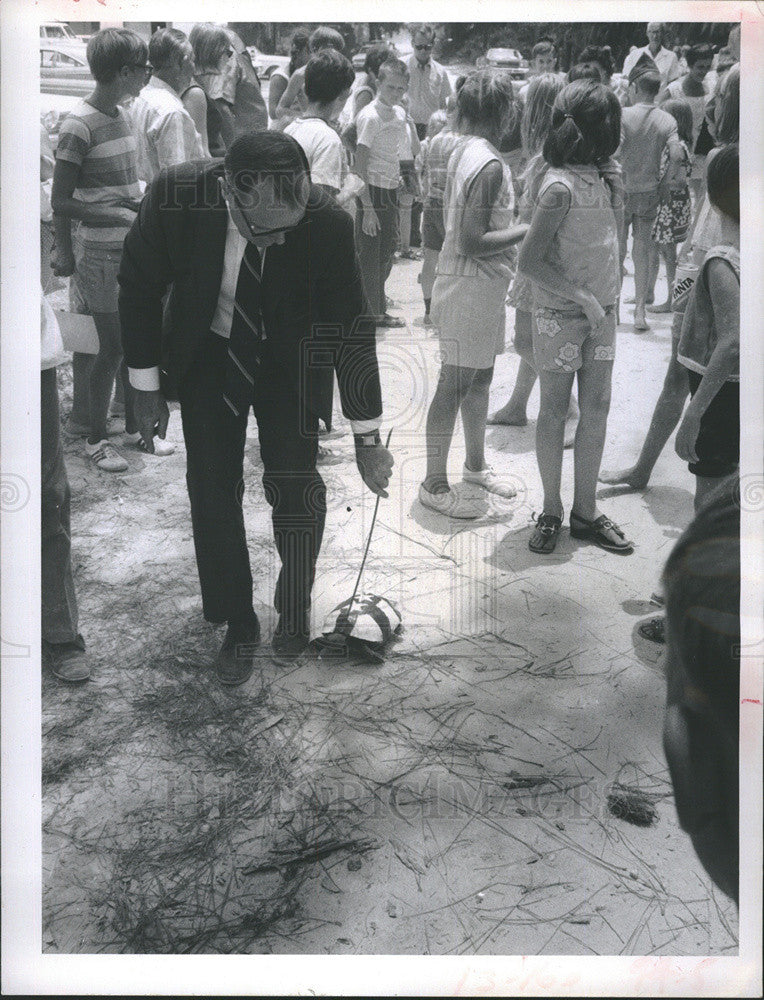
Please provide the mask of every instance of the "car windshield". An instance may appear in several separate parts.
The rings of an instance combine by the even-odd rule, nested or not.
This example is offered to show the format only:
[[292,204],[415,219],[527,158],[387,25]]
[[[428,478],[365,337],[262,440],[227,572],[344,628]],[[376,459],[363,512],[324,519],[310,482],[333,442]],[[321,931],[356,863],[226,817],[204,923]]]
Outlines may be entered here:
[[42,27],[42,34],[48,38],[74,39],[75,37],[68,27],[65,25],[47,25]]

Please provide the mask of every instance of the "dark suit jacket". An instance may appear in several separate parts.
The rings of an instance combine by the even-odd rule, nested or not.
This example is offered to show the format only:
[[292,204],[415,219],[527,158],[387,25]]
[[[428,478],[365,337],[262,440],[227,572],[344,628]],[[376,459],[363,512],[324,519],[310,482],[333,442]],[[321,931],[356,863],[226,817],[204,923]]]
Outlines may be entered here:
[[[328,195],[313,187],[302,223],[286,235],[284,244],[267,247],[262,284],[262,308],[265,332],[278,365],[289,375],[305,406],[330,426],[334,374],[336,370],[343,413],[350,419],[362,420],[380,416],[382,411],[374,323],[370,318],[354,243],[352,219]],[[222,162],[203,161],[178,165],[162,172],[149,187],[125,241],[119,276],[119,310],[125,363],[132,368],[161,367],[164,384],[180,386],[212,323],[220,288],[228,215],[217,181],[223,171]],[[171,290],[163,328],[163,299],[170,284]]]

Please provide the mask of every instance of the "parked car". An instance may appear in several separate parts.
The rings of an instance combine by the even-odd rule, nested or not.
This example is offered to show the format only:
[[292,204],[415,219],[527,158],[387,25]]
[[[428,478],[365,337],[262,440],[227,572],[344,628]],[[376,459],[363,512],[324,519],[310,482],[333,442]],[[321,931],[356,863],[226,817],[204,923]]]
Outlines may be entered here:
[[524,80],[528,77],[529,68],[528,63],[517,49],[511,48],[491,48],[486,52],[485,56],[478,60],[478,65],[490,68],[508,69],[513,80]]
[[94,82],[85,58],[55,47],[45,47],[40,48],[40,92],[65,95],[84,96],[93,90]]
[[84,59],[86,51],[86,42],[74,34],[66,22],[54,21],[48,21],[40,24],[40,48],[54,48],[60,51],[67,52]]
[[288,68],[290,61],[290,57],[273,54],[266,54],[261,52],[254,45],[246,46],[252,62],[260,80],[268,80],[275,69],[282,69],[288,72]]

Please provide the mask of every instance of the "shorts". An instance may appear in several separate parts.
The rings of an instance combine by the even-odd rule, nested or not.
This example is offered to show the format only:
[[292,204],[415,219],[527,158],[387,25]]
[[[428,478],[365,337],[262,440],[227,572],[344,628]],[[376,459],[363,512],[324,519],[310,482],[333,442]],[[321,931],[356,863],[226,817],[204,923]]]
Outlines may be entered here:
[[[701,418],[699,432],[695,447],[698,463],[688,463],[689,471],[694,475],[709,478],[718,478],[725,477],[735,472],[739,465],[740,422],[739,401],[739,381],[727,381],[722,386]],[[688,374],[691,396],[695,395],[702,379],[699,373],[688,370]]]
[[487,279],[475,276],[447,275],[437,275],[433,288],[430,314],[439,331],[441,364],[476,369],[488,369],[493,367],[496,356],[504,350],[505,339],[507,282],[502,278]]
[[606,307],[606,321],[595,336],[592,332],[590,324],[582,310],[564,311],[546,307],[535,307],[533,314],[533,347],[535,364],[538,371],[571,373],[594,361],[613,362],[615,357],[615,305]]
[[74,239],[74,252],[78,286],[87,306],[91,313],[118,313],[118,283],[117,279],[122,253],[122,248],[103,248],[89,244],[85,246],[81,241]]
[[628,227],[634,218],[653,224],[657,215],[659,203],[659,195],[657,189],[641,192],[625,192],[624,199],[624,224]]
[[436,252],[441,251],[445,235],[443,208],[443,204],[425,203],[422,216],[422,247]]

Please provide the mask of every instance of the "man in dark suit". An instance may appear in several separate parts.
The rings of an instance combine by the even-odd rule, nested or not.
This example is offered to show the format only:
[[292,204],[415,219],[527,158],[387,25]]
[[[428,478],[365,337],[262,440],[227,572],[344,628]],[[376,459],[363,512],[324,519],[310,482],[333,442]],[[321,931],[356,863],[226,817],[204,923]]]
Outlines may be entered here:
[[[280,617],[272,642],[278,660],[293,660],[308,643],[310,596],[326,512],[325,484],[316,469],[318,419],[331,423],[333,380],[336,371],[343,413],[352,422],[359,473],[370,490],[384,497],[394,460],[380,442],[381,398],[373,322],[369,316],[354,246],[352,220],[331,198],[310,183],[308,165],[301,147],[289,136],[273,131],[242,134],[230,147],[224,161],[190,163],[165,170],[150,187],[124,244],[119,303],[125,359],[137,397],[136,411],[143,438],[151,451],[153,435],[164,437],[168,419],[167,397],[179,398],[187,456],[187,480],[204,615],[211,622],[228,623],[228,632],[215,664],[220,682],[239,685],[251,675],[260,629],[253,607],[252,580],[242,512],[244,446],[249,406],[254,408],[264,469],[263,485],[272,513],[275,541],[282,563],[273,601]],[[163,322],[163,300],[169,285],[171,289]]]

